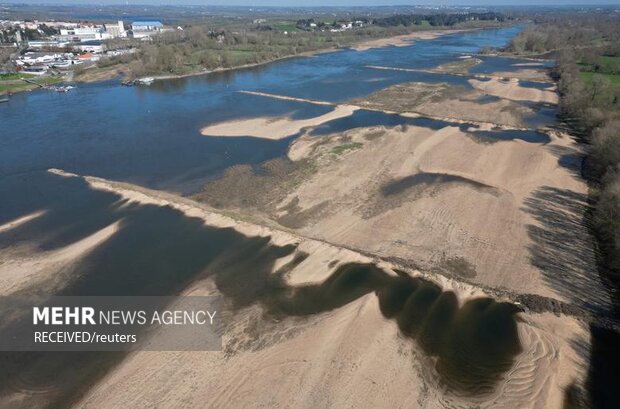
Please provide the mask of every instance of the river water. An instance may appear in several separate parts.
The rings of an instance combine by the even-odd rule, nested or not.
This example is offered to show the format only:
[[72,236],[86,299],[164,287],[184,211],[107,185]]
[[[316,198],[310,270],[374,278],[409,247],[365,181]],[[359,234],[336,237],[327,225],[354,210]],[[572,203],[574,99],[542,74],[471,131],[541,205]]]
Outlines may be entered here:
[[[292,138],[278,141],[263,140],[252,138],[205,138],[198,131],[206,125],[237,118],[280,115],[302,118],[313,117],[329,111],[330,107],[244,94],[240,90],[259,91],[303,98],[339,102],[367,95],[384,87],[407,81],[448,82],[468,87],[467,78],[448,75],[371,69],[366,65],[378,65],[426,69],[455,60],[461,55],[477,52],[482,48],[504,45],[519,31],[520,27],[500,29],[449,35],[428,41],[421,41],[407,47],[391,47],[364,51],[344,50],[309,57],[293,58],[255,68],[156,82],[150,87],[120,87],[118,81],[83,84],[65,95],[43,90],[14,95],[9,102],[0,106],[0,177],[56,167],[71,172],[131,182],[153,188],[188,193],[200,186],[200,182],[235,164],[255,164],[284,155]],[[521,61],[496,57],[485,57],[485,63],[478,70],[508,70]],[[381,124],[377,115],[357,114],[354,126]]]

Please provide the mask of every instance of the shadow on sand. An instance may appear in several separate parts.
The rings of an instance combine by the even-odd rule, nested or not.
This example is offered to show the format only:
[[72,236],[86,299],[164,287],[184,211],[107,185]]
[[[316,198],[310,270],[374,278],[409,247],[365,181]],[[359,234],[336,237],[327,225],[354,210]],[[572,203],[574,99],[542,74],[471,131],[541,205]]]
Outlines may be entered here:
[[524,211],[532,216],[537,223],[526,226],[532,243],[529,248],[532,264],[540,269],[547,284],[560,295],[570,302],[598,315],[608,315],[610,311],[609,296],[603,286],[596,268],[596,255],[592,238],[588,230],[587,212],[588,208],[587,195],[569,190],[546,186],[534,192],[525,202]]
[[[0,233],[0,249],[8,249],[17,244],[25,244],[43,250],[54,250],[76,242],[115,222],[121,223],[118,231],[79,260],[66,271],[59,271],[51,280],[13,294],[30,296],[69,295],[176,295],[198,278],[211,277],[233,310],[260,304],[270,316],[307,316],[338,308],[372,292],[376,293],[384,316],[395,321],[406,336],[417,341],[426,353],[437,358],[437,373],[448,386],[467,394],[486,393],[510,366],[521,349],[516,328],[516,306],[486,298],[474,299],[459,308],[454,292],[444,292],[436,285],[420,278],[412,278],[404,273],[394,276],[371,264],[347,264],[339,266],[324,282],[315,285],[289,286],[284,276],[307,257],[293,245],[279,246],[271,244],[270,237],[247,237],[229,228],[214,228],[205,225],[201,219],[191,218],[172,208],[128,202],[116,194],[91,189],[83,180],[37,173],[14,179],[11,186],[7,178],[1,183],[13,193],[10,200],[0,204],[5,222],[41,209],[46,211],[43,215],[13,229]],[[68,407],[125,357],[125,352],[50,352],[16,353],[2,352],[0,356],[0,397],[19,391],[44,400],[47,407]],[[274,273],[276,260],[293,254],[292,260]],[[25,400],[24,407],[32,406]]]

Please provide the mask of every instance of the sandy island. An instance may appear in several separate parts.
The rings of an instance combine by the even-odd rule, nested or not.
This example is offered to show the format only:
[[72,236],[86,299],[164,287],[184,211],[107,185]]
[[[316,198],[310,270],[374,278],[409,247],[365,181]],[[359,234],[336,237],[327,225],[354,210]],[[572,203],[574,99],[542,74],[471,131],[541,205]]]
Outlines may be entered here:
[[493,78],[486,81],[482,81],[470,78],[469,82],[474,88],[484,92],[487,94],[496,96],[501,98],[518,101],[528,101],[540,103],[554,104],[558,104],[559,98],[556,88],[553,84],[549,84],[549,87],[542,89],[520,86],[518,79],[502,80]]
[[408,34],[391,37],[365,41],[352,46],[351,48],[357,51],[363,51],[376,48],[380,48],[392,46],[400,47],[409,46],[413,44],[415,40],[429,40],[437,38],[444,35],[457,33],[472,30],[462,29],[456,30],[435,30],[419,31]]
[[358,107],[347,105],[338,105],[332,111],[320,116],[312,118],[296,120],[286,117],[262,117],[231,121],[208,126],[201,129],[201,134],[206,136],[235,137],[249,136],[258,138],[276,140],[282,139],[299,133],[302,129],[313,126],[317,126],[333,120],[349,116],[358,109]]

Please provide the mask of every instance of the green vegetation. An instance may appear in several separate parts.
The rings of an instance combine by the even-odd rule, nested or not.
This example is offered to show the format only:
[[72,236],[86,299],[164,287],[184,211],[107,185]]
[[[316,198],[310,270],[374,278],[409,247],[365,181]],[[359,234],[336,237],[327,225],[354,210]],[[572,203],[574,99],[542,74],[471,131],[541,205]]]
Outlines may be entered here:
[[[227,31],[214,31],[204,27],[192,27],[180,32],[166,33],[156,37],[151,43],[136,43],[135,47],[139,48],[139,52],[131,55],[126,55],[101,61],[98,66],[124,64],[133,78],[148,75],[181,75],[224,68],[229,68],[266,62],[289,56],[326,49],[342,47],[364,40],[384,36],[402,34],[403,30],[374,28],[347,31],[343,33],[291,31],[289,25],[280,25],[278,30],[263,31],[259,30]],[[280,29],[290,32],[285,35]]]
[[620,57],[604,55],[594,59],[593,61],[589,62],[582,60],[580,60],[578,64],[581,66],[584,71],[598,72],[602,73],[615,74],[620,74]]
[[463,59],[456,61],[450,62],[436,67],[436,71],[455,74],[468,74],[471,69],[476,66],[483,62],[482,60],[475,58],[469,58],[467,59]]
[[9,63],[11,55],[15,52],[15,49],[12,47],[1,46],[3,47],[0,47],[0,72],[6,69],[8,70]]
[[20,80],[21,79],[31,79],[37,76],[32,74],[12,73],[8,73],[6,74],[0,74],[0,81]]
[[601,276],[612,289],[616,313],[620,313],[620,265],[620,86],[620,20],[620,16],[592,16],[583,15],[533,26],[522,32],[507,49],[511,51],[522,51],[526,53],[555,51],[559,54],[554,74],[559,80],[561,99],[560,107],[563,120],[582,141],[590,145],[589,154],[583,170],[584,174],[592,183],[590,202],[594,205],[591,212],[592,230],[598,241],[600,251],[599,268]]
[[581,73],[582,80],[587,84],[591,86],[597,81],[607,82],[611,85],[617,86],[620,85],[620,56],[614,56],[606,55],[593,57],[590,53],[589,57],[590,61],[588,62],[583,59],[578,63]]
[[456,13],[446,13],[430,14],[426,15],[422,14],[407,14],[395,15],[374,20],[374,24],[385,27],[394,26],[408,26],[415,25],[419,26],[425,24],[432,26],[454,26],[458,24],[473,21],[487,21],[502,22],[506,20],[506,16],[502,14],[493,12],[485,13],[464,13],[460,14]]
[[293,32],[297,32],[301,31],[300,29],[296,27],[296,25],[290,22],[281,22],[277,23],[271,24],[271,27],[275,30],[283,32],[289,32],[289,33]]
[[37,76],[33,75],[16,73],[17,74],[0,74],[0,93],[10,93],[28,90],[38,88],[38,86],[34,84],[23,81],[23,79],[31,79],[42,85],[51,85],[59,83],[65,80],[61,77],[49,76]]
[[620,84],[620,74],[605,74],[588,71],[580,71],[580,75],[585,84],[592,86],[593,80],[601,81],[599,80],[607,81],[610,85],[619,86]]
[[[263,63],[285,57],[323,50],[345,47],[367,40],[400,35],[441,26],[449,27],[462,23],[486,25],[504,20],[493,13],[488,15],[472,13],[468,15],[450,15],[442,14],[420,17],[402,16],[394,20],[375,20],[373,24],[369,24],[367,19],[363,19],[362,26],[338,32],[330,32],[328,23],[311,20],[289,20],[283,19],[263,24],[238,23],[234,25],[214,22],[184,26],[182,31],[167,32],[153,37],[151,42],[135,41],[129,44],[139,52],[100,60],[97,64],[99,68],[117,67],[109,72],[122,71],[129,77],[138,77],[150,75],[183,75]],[[117,41],[109,41],[107,46],[111,49],[122,45]],[[218,29],[212,26],[220,23]],[[121,47],[127,47],[126,40]]]
[[349,142],[351,143],[347,143],[339,145],[335,147],[330,151],[336,155],[340,155],[348,151],[360,149],[363,145],[362,143],[356,142]]

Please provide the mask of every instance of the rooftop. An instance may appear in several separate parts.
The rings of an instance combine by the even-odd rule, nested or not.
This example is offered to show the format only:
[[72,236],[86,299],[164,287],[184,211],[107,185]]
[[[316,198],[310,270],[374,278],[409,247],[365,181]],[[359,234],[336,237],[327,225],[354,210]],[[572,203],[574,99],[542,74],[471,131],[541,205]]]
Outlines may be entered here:
[[163,27],[163,25],[161,22],[157,21],[137,21],[132,23],[132,26],[146,26]]

